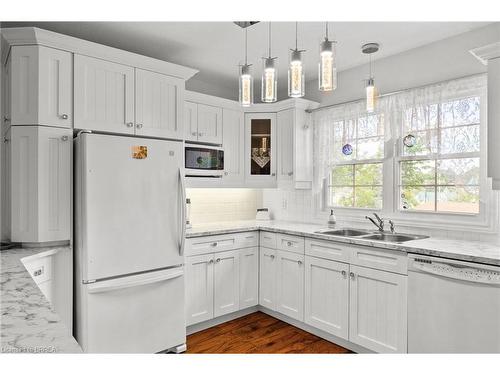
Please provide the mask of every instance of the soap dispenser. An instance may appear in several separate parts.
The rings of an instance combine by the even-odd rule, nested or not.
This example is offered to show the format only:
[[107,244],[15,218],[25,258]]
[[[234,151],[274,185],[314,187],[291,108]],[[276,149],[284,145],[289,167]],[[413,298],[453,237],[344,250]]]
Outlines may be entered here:
[[328,220],[328,227],[330,228],[334,228],[336,224],[336,217],[333,211],[331,208],[330,213]]

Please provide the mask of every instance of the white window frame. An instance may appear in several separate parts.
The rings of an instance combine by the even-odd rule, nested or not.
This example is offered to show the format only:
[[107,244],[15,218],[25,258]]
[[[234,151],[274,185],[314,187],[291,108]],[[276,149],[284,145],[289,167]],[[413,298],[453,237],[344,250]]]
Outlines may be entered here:
[[[403,134],[385,141],[384,147],[383,170],[383,194],[382,209],[359,208],[353,207],[328,207],[328,182],[325,178],[323,184],[321,201],[319,205],[319,216],[323,217],[332,209],[345,220],[353,223],[357,222],[366,224],[365,216],[367,212],[376,212],[385,217],[389,217],[402,226],[411,226],[419,228],[427,228],[431,226],[437,230],[473,231],[487,233],[495,232],[499,229],[500,215],[498,211],[498,197],[491,192],[491,183],[487,177],[487,99],[486,88],[482,89],[472,89],[456,94],[443,95],[438,102],[442,103],[467,97],[480,96],[480,152],[473,154],[480,159],[479,200],[479,213],[468,213],[402,210],[399,205],[400,174],[399,163],[403,160],[409,160],[407,156],[401,159]],[[397,127],[401,129],[403,110],[390,125],[393,134],[399,134],[400,132],[395,133]],[[368,163],[368,160],[362,160],[361,164]],[[414,158],[422,158],[421,155]]]

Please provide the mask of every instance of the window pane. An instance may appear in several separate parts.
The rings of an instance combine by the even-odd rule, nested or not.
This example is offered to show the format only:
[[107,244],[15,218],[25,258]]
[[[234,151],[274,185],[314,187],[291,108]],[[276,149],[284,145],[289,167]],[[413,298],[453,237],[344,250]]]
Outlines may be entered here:
[[355,185],[382,185],[382,163],[375,163],[373,164],[363,164],[355,166]]
[[358,140],[357,147],[357,152],[356,157],[358,160],[371,159],[378,159],[383,158],[384,154],[384,143],[383,138],[373,138]]
[[459,159],[453,159],[441,160],[437,162],[438,175],[438,184],[445,185],[479,185],[480,167],[480,162],[479,158],[461,158]]
[[430,131],[416,132],[407,132],[403,134],[403,138],[404,137],[409,134],[411,134],[416,137],[416,144],[412,147],[408,147],[403,144],[403,155],[427,155],[431,153],[436,153],[438,148],[437,145],[437,130],[428,130]]
[[362,117],[358,119],[357,137],[360,138],[380,136],[383,135],[383,117],[379,115],[369,115],[371,116]]
[[472,187],[438,187],[438,197],[437,210],[447,212],[456,212],[477,214],[479,211],[479,187]]
[[336,139],[335,140],[339,142],[345,142],[349,139],[354,139],[355,137],[355,122],[352,120],[347,120],[345,121],[340,121],[334,122],[334,134]]
[[407,186],[401,188],[401,207],[406,210],[415,210],[430,211],[434,211],[435,207],[435,187]]
[[345,166],[339,166],[335,167],[332,169],[331,180],[331,184],[334,185],[339,185],[343,186],[348,185],[353,185],[353,166],[351,165],[347,165]]
[[480,121],[480,102],[479,97],[472,97],[448,102],[441,105],[441,127],[456,126],[474,124],[478,124]]
[[330,190],[330,206],[351,207],[353,206],[353,188],[347,187],[332,187]]
[[471,126],[467,126],[455,128],[448,128],[442,129],[441,136],[441,154],[459,153],[468,152],[478,152],[480,148],[480,140],[479,131],[480,133],[479,125],[473,125]]
[[413,132],[418,131],[437,128],[438,124],[438,118],[437,103],[432,105],[424,106],[413,108],[405,109],[403,117],[403,133],[409,133]]
[[407,161],[401,162],[401,185],[435,185],[435,162],[432,160],[425,160],[423,161]]
[[382,208],[382,187],[355,187],[355,207],[362,208],[375,208],[377,209]]

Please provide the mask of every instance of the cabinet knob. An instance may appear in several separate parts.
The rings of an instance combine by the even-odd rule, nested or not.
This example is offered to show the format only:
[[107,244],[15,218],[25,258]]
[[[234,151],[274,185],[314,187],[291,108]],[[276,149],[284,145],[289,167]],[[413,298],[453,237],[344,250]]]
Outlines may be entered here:
[[293,174],[293,172],[289,172],[288,175],[288,176],[292,176]]
[[223,175],[226,175],[227,177],[228,173],[227,171],[223,173],[225,174]]
[[276,173],[272,173],[271,176],[276,176]]
[[138,123],[137,125],[136,123],[136,128],[141,129],[143,126],[143,124]]
[[270,255],[270,258],[273,259],[275,258],[275,255]]
[[347,273],[345,270],[342,270],[341,273],[344,278],[346,277]]
[[68,115],[67,114],[63,114],[62,113],[61,118],[64,120],[68,119]]
[[5,116],[4,117],[4,122],[9,122],[10,120],[11,119]]
[[214,260],[212,259],[207,263],[209,264],[213,264],[214,262]]
[[125,124],[127,125],[126,126],[130,128],[131,127],[133,127],[133,122],[129,122]]
[[61,137],[62,141],[67,141],[68,140],[68,136],[66,135],[65,135]]
[[193,136],[197,136],[197,132],[193,132],[191,133]]
[[292,242],[288,241],[287,244],[287,246],[290,246],[288,247],[292,246]]
[[198,132],[198,136],[202,137],[204,133]]
[[297,262],[299,266],[302,265],[302,261],[298,260],[300,261],[297,261]]
[[219,243],[215,242],[211,244],[212,247],[216,247],[218,244]]
[[217,258],[216,261],[218,263],[222,260],[219,258]]
[[349,274],[352,280],[356,279],[355,278],[355,274],[353,272],[349,272],[351,273]]

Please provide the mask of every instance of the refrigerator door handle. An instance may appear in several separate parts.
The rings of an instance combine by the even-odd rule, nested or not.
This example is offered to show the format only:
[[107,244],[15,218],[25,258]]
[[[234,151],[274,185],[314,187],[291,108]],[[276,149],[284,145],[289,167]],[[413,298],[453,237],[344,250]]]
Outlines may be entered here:
[[126,277],[103,281],[91,284],[88,284],[88,293],[96,294],[97,293],[102,293],[115,290],[122,289],[150,284],[172,279],[182,276],[184,272],[182,268],[177,268],[158,272],[154,272]]
[[179,180],[180,196],[181,218],[180,233],[180,237],[179,254],[182,256],[184,253],[185,238],[186,226],[186,193],[185,184],[181,168],[179,168]]

